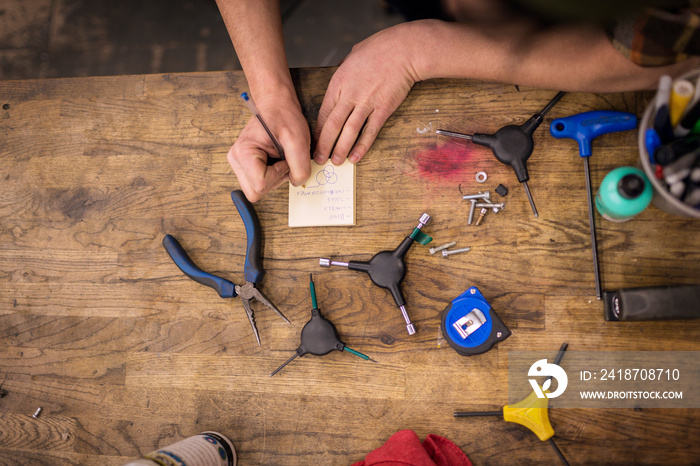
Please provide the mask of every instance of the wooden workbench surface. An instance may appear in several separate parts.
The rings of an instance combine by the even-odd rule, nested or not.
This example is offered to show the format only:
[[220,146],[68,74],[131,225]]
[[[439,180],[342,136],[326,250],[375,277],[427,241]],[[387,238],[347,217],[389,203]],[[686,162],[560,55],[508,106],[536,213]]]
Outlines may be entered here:
[[[604,323],[602,302],[595,299],[583,164],[574,141],[552,139],[547,128],[551,119],[591,110],[621,110],[641,115],[651,94],[568,94],[548,115],[535,136],[535,151],[529,162],[530,186],[541,216],[535,219],[511,169],[498,163],[487,149],[435,137],[434,129],[489,133],[507,124],[522,122],[545,105],[555,92],[464,80],[436,80],[417,84],[357,168],[357,226],[291,229],[287,225],[288,189],[282,187],[255,204],[265,235],[264,256],[267,273],[261,288],[292,322],[289,326],[267,309],[254,305],[262,346],[257,345],[239,299],[225,300],[181,274],[160,245],[165,233],[174,234],[202,267],[242,284],[246,233],[229,195],[239,186],[226,161],[227,151],[250,116],[239,95],[247,86],[240,72],[204,73],[0,82],[0,382],[7,395],[0,399],[0,464],[118,464],[204,430],[220,431],[234,441],[241,464],[348,464],[362,459],[400,429],[413,429],[421,439],[433,432],[455,441],[476,464],[558,464],[553,449],[524,428],[495,418],[453,419],[454,410],[494,410],[507,403],[508,352],[538,349],[553,353],[566,341],[570,350],[700,350],[700,322]],[[691,464],[700,458],[700,411],[688,409],[554,409],[549,412],[559,446],[571,463]],[[700,221],[670,215],[652,206],[630,222],[613,224],[596,217],[604,289],[700,282]],[[372,285],[366,275],[340,268],[320,269],[317,259],[368,260],[374,253],[395,247],[411,231],[424,211],[433,217],[426,229],[438,245],[453,240],[472,251],[445,259],[416,244],[408,254],[404,291],[417,333],[410,337],[389,293]],[[444,306],[472,285],[478,287],[514,334],[489,352],[472,358],[460,356],[447,345],[439,329]],[[343,341],[380,362],[376,365],[342,352],[298,358],[272,379],[268,374],[292,354],[310,314],[308,275],[313,271],[320,308],[336,325]],[[637,164],[637,130],[596,138],[590,163],[594,188],[613,167]],[[495,188],[500,182],[509,188],[504,212],[488,214],[479,227],[467,225],[468,204],[459,194]],[[333,69],[295,70],[294,75],[304,111],[313,123]],[[481,169],[490,176],[483,186],[474,180]]]

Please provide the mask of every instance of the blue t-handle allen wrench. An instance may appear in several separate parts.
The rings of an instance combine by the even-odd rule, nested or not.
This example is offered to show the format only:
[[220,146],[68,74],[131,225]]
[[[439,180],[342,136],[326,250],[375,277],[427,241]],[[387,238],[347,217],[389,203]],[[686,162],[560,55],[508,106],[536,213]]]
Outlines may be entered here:
[[615,111],[591,111],[553,120],[550,126],[550,132],[554,138],[569,138],[578,142],[579,148],[579,154],[584,160],[584,166],[588,199],[588,205],[591,241],[593,255],[596,295],[598,300],[602,300],[601,282],[598,261],[594,218],[593,211],[593,197],[590,176],[589,158],[592,153],[591,142],[598,136],[609,133],[629,130],[636,128],[637,118],[634,114]]

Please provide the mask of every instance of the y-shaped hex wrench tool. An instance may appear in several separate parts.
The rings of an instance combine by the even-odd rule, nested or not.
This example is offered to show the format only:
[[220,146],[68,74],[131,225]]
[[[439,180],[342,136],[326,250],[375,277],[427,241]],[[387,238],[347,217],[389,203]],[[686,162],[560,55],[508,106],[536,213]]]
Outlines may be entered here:
[[263,279],[265,272],[262,263],[261,249],[262,243],[262,232],[258,218],[253,206],[247,199],[242,191],[236,190],[231,193],[232,199],[244,223],[247,236],[247,244],[244,271],[246,283],[242,285],[236,285],[230,281],[202,270],[192,261],[180,244],[173,236],[166,234],[163,240],[163,245],[171,258],[184,274],[199,283],[215,289],[221,298],[233,298],[240,296],[258,344],[261,345],[259,335],[250,301],[255,299],[271,309],[288,323],[291,323],[280,311],[256,286]]
[[438,129],[437,134],[469,140],[476,144],[482,145],[490,148],[498,161],[512,167],[519,182],[523,184],[527,196],[534,215],[538,218],[538,213],[528,185],[529,176],[526,164],[534,149],[533,133],[539,126],[548,112],[566,93],[560,91],[540,112],[535,114],[522,125],[508,125],[501,128],[493,134],[476,133],[471,135]]
[[346,351],[363,359],[378,363],[364,354],[350,348],[343,342],[339,338],[335,325],[329,320],[322,315],[318,307],[314,281],[310,273],[310,288],[312,304],[311,318],[305,325],[301,332],[301,342],[299,346],[291,357],[270,374],[271,378],[298,356],[302,356],[309,354],[319,356],[323,356],[334,350],[342,351]]
[[415,329],[406,311],[406,303],[401,290],[401,283],[406,273],[406,266],[404,260],[405,255],[415,241],[425,245],[432,241],[431,237],[423,233],[421,229],[430,221],[430,217],[427,213],[423,213],[419,220],[419,224],[414,229],[412,233],[404,239],[394,251],[383,251],[378,253],[368,262],[355,261],[345,262],[333,261],[329,258],[320,258],[321,267],[340,266],[347,267],[352,270],[361,271],[367,273],[375,285],[389,290],[405,320],[408,334],[413,336]]

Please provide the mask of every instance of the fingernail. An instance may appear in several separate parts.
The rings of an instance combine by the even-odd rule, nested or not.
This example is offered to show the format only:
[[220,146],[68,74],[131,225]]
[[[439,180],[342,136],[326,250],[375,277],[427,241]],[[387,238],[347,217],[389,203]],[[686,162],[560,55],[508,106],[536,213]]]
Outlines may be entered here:
[[332,158],[332,163],[335,165],[339,165],[341,162],[341,157],[338,155],[333,155]]
[[315,153],[313,157],[314,161],[319,164],[323,164],[325,161],[323,156],[319,153]]
[[352,162],[353,164],[358,162],[360,158],[360,156],[358,153],[354,152],[348,158],[351,164]]

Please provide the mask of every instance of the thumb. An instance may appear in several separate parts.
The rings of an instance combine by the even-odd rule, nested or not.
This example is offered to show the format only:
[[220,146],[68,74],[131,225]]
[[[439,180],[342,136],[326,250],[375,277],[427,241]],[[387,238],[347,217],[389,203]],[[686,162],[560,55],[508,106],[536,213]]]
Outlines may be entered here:
[[289,168],[289,181],[295,186],[300,186],[308,181],[311,172],[310,157],[310,145],[296,142],[291,142],[284,146],[285,152],[285,158]]

